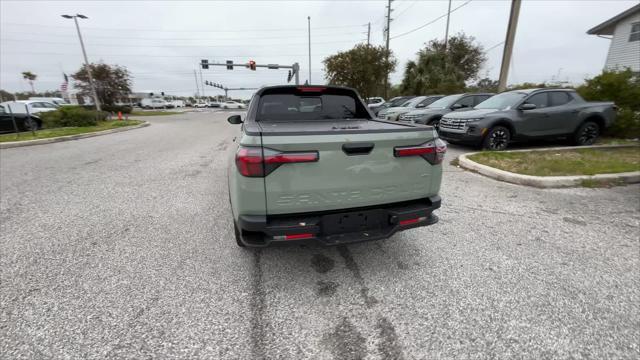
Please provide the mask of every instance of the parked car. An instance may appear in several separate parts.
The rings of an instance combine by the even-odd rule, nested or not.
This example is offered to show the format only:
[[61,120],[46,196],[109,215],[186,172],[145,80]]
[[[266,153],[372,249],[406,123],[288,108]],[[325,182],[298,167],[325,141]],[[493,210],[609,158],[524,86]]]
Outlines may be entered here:
[[308,241],[328,245],[334,245],[386,238],[401,230],[434,224],[439,220],[433,212],[440,207],[439,191],[442,177],[442,166],[446,145],[432,128],[419,125],[390,123],[373,118],[355,90],[336,86],[273,86],[257,90],[249,107],[256,108],[243,119],[241,115],[229,116],[229,123],[238,125],[235,146],[230,148],[236,161],[229,161],[228,178],[230,200],[237,245],[242,246],[265,246],[275,242]]
[[370,108],[375,107],[381,105],[385,102],[384,98],[380,97],[370,97],[366,99],[367,106]]
[[183,100],[172,100],[169,104],[176,108],[182,108],[186,106],[185,101]]
[[444,115],[452,111],[474,108],[473,107],[494,95],[490,93],[468,93],[466,94],[457,94],[443,97],[423,108],[413,110],[400,116],[399,120],[416,123],[430,125],[438,128],[439,122],[443,115]]
[[59,106],[49,102],[36,100],[20,100],[16,101],[3,102],[0,105],[10,105],[11,109],[14,113],[27,113],[27,107],[30,114],[34,114],[58,110]]
[[24,112],[14,112],[13,106],[9,110],[10,103],[0,104],[0,132],[15,132],[14,123],[13,124],[14,118],[18,131],[26,131],[37,130],[42,127],[42,120],[37,116],[32,114],[28,115]]
[[530,89],[505,92],[494,96],[479,104],[471,111],[449,113],[442,118],[439,129],[440,137],[452,142],[466,143],[492,150],[504,150],[510,142],[534,139],[546,139],[567,138],[577,145],[590,145],[594,143],[603,130],[615,121],[615,105],[611,102],[587,102],[572,89]]
[[54,97],[29,97],[29,100],[36,101],[42,101],[50,103],[52,103],[58,106],[62,106],[71,105],[63,99],[62,98]]
[[214,108],[219,108],[221,107],[221,103],[214,101],[207,103],[207,107]]
[[194,105],[195,108],[204,108],[208,107],[208,103],[200,102],[196,103]]
[[238,102],[229,100],[230,101],[226,101],[220,106],[224,109],[242,109],[246,108],[246,105]]
[[145,98],[141,100],[140,106],[145,109],[164,109],[169,108],[174,106],[172,105],[163,99],[157,98]]
[[381,104],[376,105],[372,106],[369,106],[369,109],[377,116],[381,110],[392,107],[400,106],[400,105],[416,96],[398,96],[400,97],[395,97]]
[[429,105],[439,99],[443,97],[442,95],[434,95],[430,96],[419,96],[411,99],[396,107],[392,107],[381,110],[378,114],[378,118],[385,119],[391,121],[397,121],[400,116],[413,110],[427,107]]

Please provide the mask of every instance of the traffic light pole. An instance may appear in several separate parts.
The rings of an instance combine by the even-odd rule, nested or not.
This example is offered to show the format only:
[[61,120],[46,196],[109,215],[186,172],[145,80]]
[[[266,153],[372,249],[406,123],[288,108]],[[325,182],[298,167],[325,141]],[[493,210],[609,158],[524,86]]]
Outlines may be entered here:
[[253,68],[252,71],[256,68],[281,69],[290,69],[295,77],[295,84],[299,86],[299,71],[300,67],[298,63],[295,63],[291,65],[269,64],[261,65],[263,64],[249,63],[235,63],[228,61],[225,63],[209,63],[208,60],[201,60],[203,61],[199,64],[201,69],[208,69],[209,66],[216,66],[227,67],[227,69],[232,70],[234,66],[249,68]]

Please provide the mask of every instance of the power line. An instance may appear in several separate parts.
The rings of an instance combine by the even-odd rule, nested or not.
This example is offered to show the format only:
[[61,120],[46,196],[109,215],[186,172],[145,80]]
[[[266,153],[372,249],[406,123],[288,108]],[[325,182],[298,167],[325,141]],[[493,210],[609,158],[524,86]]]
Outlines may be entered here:
[[395,17],[396,20],[399,17],[416,4],[417,4],[419,0],[416,0],[400,11]]
[[[292,46],[307,45],[307,43],[289,43],[285,44],[279,43],[273,43],[265,44],[261,43],[257,44],[239,44],[217,45],[202,45],[194,44],[190,45],[172,44],[151,44],[147,45],[135,44],[121,44],[99,43],[91,43],[91,46],[124,47],[146,48],[150,47],[167,48],[185,48],[189,47],[202,48],[215,48],[249,46],[253,47],[276,46]],[[56,45],[72,45],[76,43],[70,42],[44,41],[43,40],[28,40],[29,43],[58,44]],[[356,43],[361,40],[339,40],[337,41],[314,42],[317,44],[350,43]],[[8,41],[25,43],[24,39],[1,38],[0,41]]]
[[[230,40],[277,39],[306,38],[306,36],[286,36],[264,37],[220,38],[214,38],[210,37],[202,38],[195,38],[191,37],[185,38],[166,38],[146,37],[126,36],[96,35],[91,35],[90,38],[124,39],[137,40],[162,40],[160,41],[169,40],[198,40],[211,41]],[[327,36],[333,37],[347,35],[358,35],[362,33],[356,32],[342,33],[326,34],[314,34],[314,36],[322,37]],[[40,33],[21,32],[13,31],[4,31],[4,33],[19,35],[33,35],[40,38],[44,35]],[[60,37],[64,38],[73,37],[73,34],[55,34],[47,33],[46,36]]]
[[[211,54],[207,55],[160,55],[138,54],[109,53],[111,54],[95,54],[92,56],[99,57],[145,57],[168,58],[195,58],[199,59],[204,58],[246,58],[263,56],[264,57],[288,57],[305,56],[308,54],[268,54],[258,55],[254,54],[246,55],[218,55],[212,56]],[[54,55],[52,56],[61,55],[59,56],[77,55],[77,53],[66,53],[44,52],[23,52],[3,51],[2,54],[27,55]],[[328,56],[334,54],[325,54],[316,55],[319,56]]]
[[[210,33],[224,33],[247,32],[281,31],[295,31],[308,30],[305,28],[260,28],[244,29],[222,30],[171,30],[159,28],[124,28],[120,27],[116,28],[92,27],[86,27],[87,30],[97,30],[120,31],[132,31],[165,32],[188,33],[195,33],[199,32]],[[57,25],[30,24],[22,23],[3,22],[4,25],[39,27],[62,28],[66,28],[65,26]],[[357,25],[329,26],[312,28],[312,30],[333,29],[354,28],[363,26],[359,24]]]
[[390,39],[395,39],[399,37],[407,35],[423,28],[436,22],[441,19],[445,17],[450,13],[452,13],[473,1],[474,0],[469,0],[454,9],[453,9],[449,12],[442,15],[418,27],[408,31],[395,36]]

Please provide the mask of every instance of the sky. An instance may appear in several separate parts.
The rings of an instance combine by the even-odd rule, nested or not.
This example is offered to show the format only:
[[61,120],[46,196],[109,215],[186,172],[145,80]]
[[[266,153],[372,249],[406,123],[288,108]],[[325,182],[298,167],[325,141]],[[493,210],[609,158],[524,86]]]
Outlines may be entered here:
[[[0,88],[9,91],[28,91],[30,87],[20,74],[30,70],[38,75],[35,85],[37,91],[58,89],[63,79],[62,72],[69,74],[78,70],[84,61],[73,20],[62,18],[61,14],[84,14],[88,19],[79,19],[89,61],[125,66],[132,74],[134,91],[163,91],[167,94],[186,96],[196,93],[196,69],[199,86],[201,79],[222,84],[230,88],[285,84],[288,70],[234,68],[212,67],[208,70],[197,70],[201,59],[217,62],[233,61],[243,63],[253,60],[258,64],[300,64],[301,84],[309,78],[307,16],[311,17],[311,84],[325,84],[322,60],[327,56],[367,41],[367,24],[371,23],[370,42],[375,45],[384,45],[383,32],[387,1],[267,1],[29,1],[0,0]],[[599,73],[603,68],[610,41],[585,33],[588,29],[635,5],[637,1],[610,0],[596,1],[523,0],[518,25],[508,83],[542,82],[556,79],[576,84]],[[445,35],[446,17],[433,21],[447,13],[448,0],[396,0],[392,2],[391,48],[398,60],[397,70],[391,75],[391,83],[400,83],[405,64],[431,39],[443,39]],[[479,77],[498,78],[511,1],[453,0],[450,21],[450,35],[464,32],[487,50],[487,59],[480,72]],[[229,95],[248,99],[253,91],[236,91]],[[223,91],[206,86],[205,95],[220,95]]]

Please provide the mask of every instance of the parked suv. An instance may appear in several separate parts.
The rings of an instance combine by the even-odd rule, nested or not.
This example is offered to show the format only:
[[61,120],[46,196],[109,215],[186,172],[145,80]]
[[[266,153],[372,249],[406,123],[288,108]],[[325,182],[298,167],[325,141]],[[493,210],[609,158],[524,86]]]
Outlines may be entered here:
[[419,96],[411,99],[405,102],[399,106],[389,108],[381,110],[378,114],[378,118],[385,119],[391,121],[397,121],[400,116],[413,110],[418,109],[424,108],[443,97],[443,95],[433,95],[429,96]]
[[453,112],[444,116],[440,122],[439,131],[440,136],[448,141],[480,145],[484,148],[494,150],[504,150],[511,141],[534,139],[567,138],[577,145],[592,145],[603,130],[615,121],[615,105],[611,102],[586,102],[572,89],[530,89],[505,92],[494,96],[479,104],[472,111]]
[[424,108],[413,110],[400,116],[399,120],[416,123],[430,125],[438,128],[439,122],[443,115],[458,110],[469,109],[491,97],[493,93],[468,93],[464,94],[457,94],[443,97]]

